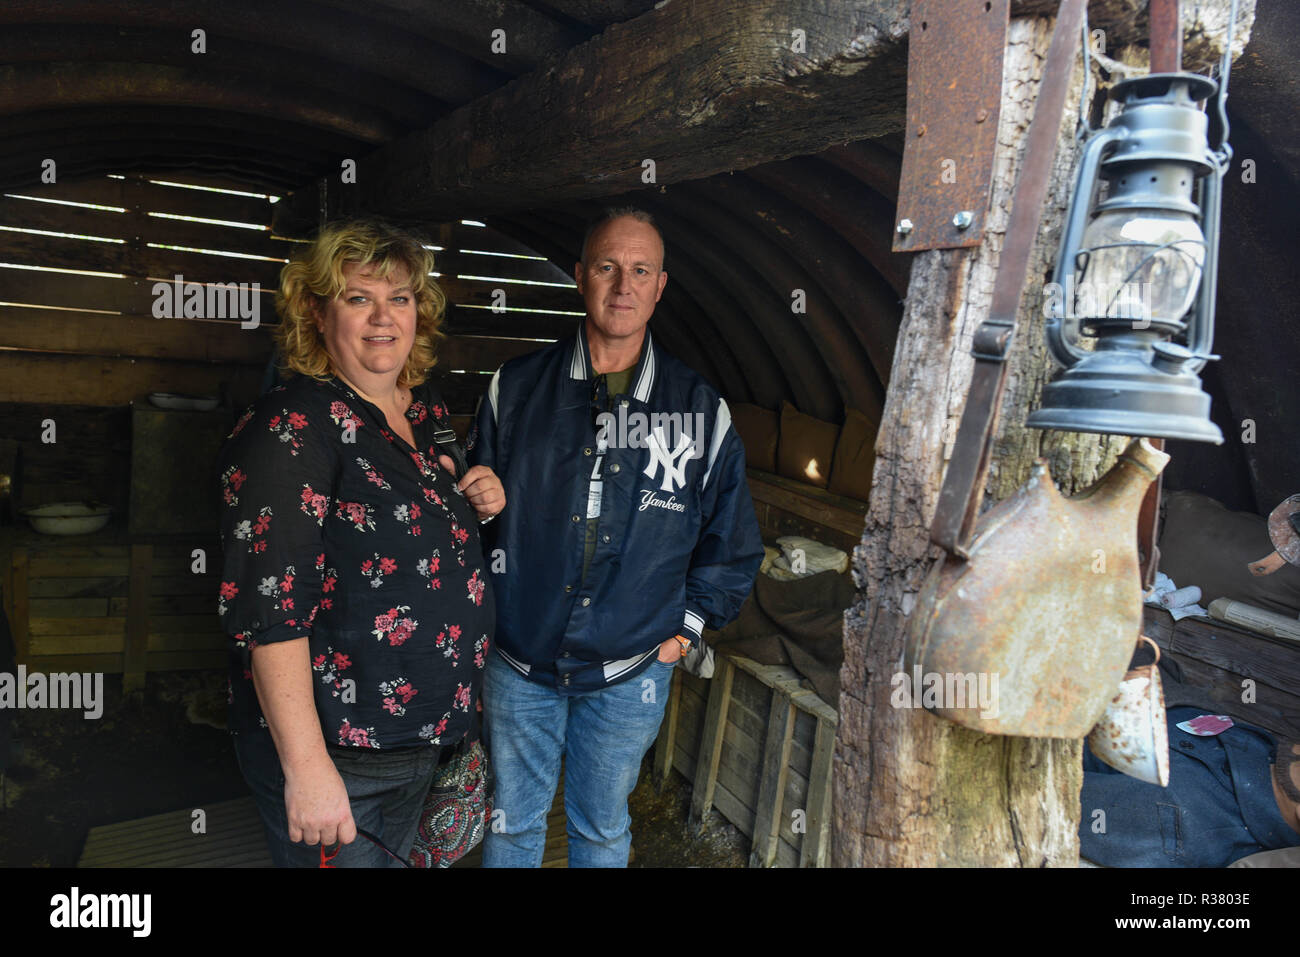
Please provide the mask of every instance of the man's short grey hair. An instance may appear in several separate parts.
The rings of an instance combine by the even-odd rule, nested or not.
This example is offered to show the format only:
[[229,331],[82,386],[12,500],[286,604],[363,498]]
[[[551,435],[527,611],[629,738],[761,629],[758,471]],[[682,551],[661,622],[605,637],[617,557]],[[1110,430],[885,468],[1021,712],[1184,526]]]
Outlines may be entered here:
[[[666,262],[666,245],[662,231],[651,213],[643,209],[630,206],[605,208],[601,216],[591,222],[587,227],[583,240],[581,261],[584,267],[587,263],[588,249],[591,237],[599,228],[613,220],[626,217],[647,225],[653,228],[659,237]],[[665,264],[661,262],[661,271]]]

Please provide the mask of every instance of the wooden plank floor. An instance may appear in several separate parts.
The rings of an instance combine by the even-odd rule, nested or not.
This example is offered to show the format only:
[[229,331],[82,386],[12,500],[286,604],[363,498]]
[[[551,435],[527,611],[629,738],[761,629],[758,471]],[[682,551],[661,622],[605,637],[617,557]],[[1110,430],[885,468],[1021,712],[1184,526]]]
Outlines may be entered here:
[[[91,828],[77,866],[83,868],[112,867],[136,867],[227,868],[272,866],[254,799],[250,796],[206,806],[206,834],[192,833],[192,808]],[[542,867],[568,867],[562,782],[548,817],[547,840]],[[476,867],[481,865],[482,843],[455,866]]]

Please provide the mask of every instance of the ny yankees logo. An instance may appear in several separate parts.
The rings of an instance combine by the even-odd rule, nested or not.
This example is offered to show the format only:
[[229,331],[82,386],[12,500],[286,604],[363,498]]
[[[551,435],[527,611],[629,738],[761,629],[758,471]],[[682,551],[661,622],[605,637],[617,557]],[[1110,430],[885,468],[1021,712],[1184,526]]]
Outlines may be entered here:
[[664,472],[660,487],[663,492],[674,492],[676,488],[686,485],[685,472],[687,463],[692,456],[684,454],[694,446],[693,438],[684,433],[680,434],[676,448],[672,452],[668,452],[668,443],[661,429],[657,428],[645,439],[651,453],[650,461],[643,473],[652,480],[656,478],[659,466],[663,464]]

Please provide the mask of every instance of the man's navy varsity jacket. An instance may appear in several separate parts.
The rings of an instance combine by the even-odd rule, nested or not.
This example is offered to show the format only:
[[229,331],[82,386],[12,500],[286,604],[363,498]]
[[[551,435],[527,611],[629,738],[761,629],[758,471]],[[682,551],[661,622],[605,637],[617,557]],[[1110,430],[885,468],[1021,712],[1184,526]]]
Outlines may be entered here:
[[[496,645],[504,660],[525,676],[568,693],[591,691],[635,676],[654,660],[659,644],[679,633],[697,643],[704,627],[720,628],[735,618],[752,587],[764,551],[746,479],[744,451],[725,402],[704,379],[654,344],[649,330],[627,394],[609,397],[607,408],[593,404],[592,367],[584,328],[574,337],[502,365],[480,405],[469,446],[471,463],[490,466],[503,481],[507,507],[484,532],[498,605]],[[587,518],[599,515],[595,551],[585,581],[582,575]]]

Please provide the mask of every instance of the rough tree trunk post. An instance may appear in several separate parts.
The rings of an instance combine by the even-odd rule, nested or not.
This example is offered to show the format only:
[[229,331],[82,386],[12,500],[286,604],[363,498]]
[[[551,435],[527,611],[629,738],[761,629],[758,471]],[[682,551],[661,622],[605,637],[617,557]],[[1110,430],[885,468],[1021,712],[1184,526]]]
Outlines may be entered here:
[[[970,379],[972,331],[986,318],[1021,156],[1054,20],[1041,17],[1012,19],[1009,34],[991,212],[985,242],[975,249],[919,253],[914,260],[878,442],[873,487],[863,542],[854,552],[853,569],[860,597],[846,615],[844,659],[835,763],[833,860],[836,866],[1076,866],[1082,742],[982,735],[917,709],[891,707],[891,677],[901,669],[905,627],[922,582],[940,551],[929,543],[929,528]],[[986,491],[986,504],[1006,498],[1026,480],[1035,457],[1044,456],[1066,495],[1085,487],[1111,466],[1125,438],[1028,430],[1022,423],[1054,370],[1043,340],[1043,289],[1055,256],[1077,154],[1074,134],[1082,71],[1077,58],[1040,232],[1030,263]],[[1188,38],[1186,69],[1203,69],[1221,43],[1230,0],[1201,0],[1183,6]],[[1234,49],[1242,49],[1253,21],[1253,2],[1243,2]],[[1125,62],[1139,62],[1146,51],[1132,48],[1105,52]]]

